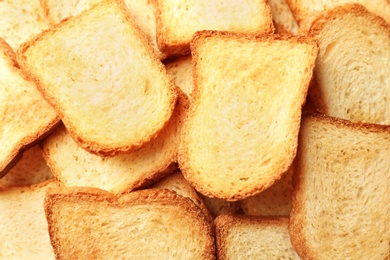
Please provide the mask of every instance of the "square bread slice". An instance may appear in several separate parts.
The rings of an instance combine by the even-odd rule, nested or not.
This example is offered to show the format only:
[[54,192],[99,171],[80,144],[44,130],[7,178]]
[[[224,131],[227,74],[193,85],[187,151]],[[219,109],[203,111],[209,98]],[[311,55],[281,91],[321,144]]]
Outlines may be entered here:
[[53,189],[47,193],[45,200],[45,210],[49,228],[50,239],[57,259],[195,259],[215,259],[215,249],[213,232],[211,226],[200,209],[189,199],[181,196],[172,191],[164,189],[148,189],[129,193],[118,197],[98,189],[88,188],[68,188],[66,189]]
[[272,17],[270,8],[266,0],[249,0],[239,2],[235,0],[220,1],[198,0],[156,0],[156,25],[157,43],[160,49],[170,55],[181,54],[189,54],[190,50],[190,42],[194,33],[203,30],[210,30],[227,31],[247,33],[273,33],[274,29],[272,21]]
[[330,116],[354,121],[390,125],[390,25],[380,17],[369,12],[362,5],[354,4],[345,4],[318,13],[302,24],[300,34],[317,39],[320,48],[314,71],[314,82],[308,93],[317,110]]
[[57,111],[65,126],[75,141],[82,147],[90,152],[102,155],[112,155],[129,152],[140,147],[158,134],[169,119],[174,108],[176,97],[175,87],[164,66],[156,56],[144,35],[135,24],[123,2],[106,0],[79,14],[63,21],[23,45],[18,51],[18,57],[23,68],[35,79],[41,92]]
[[13,50],[4,39],[0,39],[0,178],[4,176],[18,161],[22,157],[23,151],[34,145],[46,136],[60,124],[60,120],[56,112],[44,99],[38,90],[34,81],[28,78],[24,70],[20,68]]
[[217,31],[203,31],[195,34],[192,44],[192,52],[194,63],[194,84],[193,99],[183,125],[179,153],[179,166],[185,177],[198,191],[206,196],[229,200],[238,200],[259,193],[269,187],[286,172],[296,154],[297,142],[302,106],[305,100],[318,49],[316,42],[309,38],[288,36],[243,34]]
[[298,254],[304,259],[390,259],[390,180],[390,126],[355,123],[349,121],[317,114],[303,115],[293,184],[292,207],[290,226],[290,235],[292,243]]
[[253,217],[238,215],[221,215],[215,219],[216,238],[218,258],[220,260],[249,259],[267,260],[276,259],[284,259],[299,260],[300,258],[295,251],[291,243],[288,230],[289,219],[286,217]]

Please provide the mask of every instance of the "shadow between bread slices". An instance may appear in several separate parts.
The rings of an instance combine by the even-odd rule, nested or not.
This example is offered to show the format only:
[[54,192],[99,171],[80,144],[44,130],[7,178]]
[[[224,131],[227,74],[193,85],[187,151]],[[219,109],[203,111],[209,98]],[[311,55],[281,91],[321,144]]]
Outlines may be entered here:
[[173,82],[167,74],[164,66],[154,53],[145,36],[135,24],[125,6],[123,2],[106,0],[77,15],[66,19],[28,42],[23,44],[18,51],[18,58],[22,66],[36,82],[40,91],[50,104],[55,108],[68,131],[76,142],[82,147],[92,153],[105,156],[110,156],[131,151],[138,148],[156,136],[169,119],[174,108],[176,97],[176,92]]
[[214,31],[202,31],[196,33],[191,43],[194,66],[194,82],[193,99],[183,125],[179,153],[179,166],[185,176],[198,191],[208,196],[235,201],[258,193],[270,186],[286,172],[296,154],[298,136],[302,106],[305,100],[319,46],[314,40],[304,37],[273,35],[256,35]]

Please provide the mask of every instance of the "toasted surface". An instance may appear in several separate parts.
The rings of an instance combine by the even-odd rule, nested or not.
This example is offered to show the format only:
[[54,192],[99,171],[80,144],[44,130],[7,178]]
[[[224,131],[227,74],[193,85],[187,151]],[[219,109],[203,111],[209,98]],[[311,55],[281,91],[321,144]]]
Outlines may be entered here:
[[186,56],[178,57],[166,63],[166,67],[168,74],[172,76],[173,79],[176,86],[177,86],[191,99],[192,90],[193,90],[192,58],[191,54]]
[[237,215],[220,215],[215,221],[218,258],[222,260],[229,259],[300,259],[291,244],[289,236],[288,227],[289,219],[285,217],[272,218],[243,216]]
[[4,177],[0,179],[0,187],[7,187],[14,186],[29,185],[39,183],[53,178],[53,175],[50,169],[47,165],[42,155],[42,151],[39,145],[36,145],[23,152],[22,158],[16,164]]
[[91,152],[103,155],[112,155],[129,152],[139,147],[157,135],[171,116],[175,104],[176,94],[174,86],[163,65],[155,56],[145,37],[134,23],[123,3],[107,0],[75,16],[61,22],[31,41],[24,44],[18,51],[18,58],[23,66],[36,81],[39,89],[49,102],[54,106],[68,131],[79,145]]
[[293,188],[292,184],[293,172],[293,168],[294,167],[290,166],[289,170],[283,174],[282,178],[277,181],[271,186],[267,189],[258,194],[244,199],[239,202],[241,208],[245,215],[260,216],[289,216],[290,214],[292,205],[291,200],[291,196]]
[[45,210],[49,227],[50,237],[57,259],[104,259],[108,258],[117,259],[215,259],[215,253],[213,233],[210,225],[199,208],[188,199],[178,195],[175,192],[163,189],[150,189],[134,192],[118,197],[98,189],[86,188],[69,188],[61,190],[53,190],[47,194],[45,201]]
[[390,126],[385,126],[353,123],[349,121],[318,115],[307,115],[302,118],[302,125],[294,179],[293,206],[291,215],[290,232],[292,243],[297,252],[305,259],[388,259],[390,250],[390,210],[389,206],[390,196],[390,166],[388,160],[390,156]]
[[46,17],[44,9],[39,0],[4,0],[0,2],[0,38],[5,39],[10,46],[15,50],[24,42],[51,26],[50,20]]
[[230,200],[237,200],[259,193],[273,184],[288,168],[295,157],[302,105],[305,99],[317,52],[317,46],[315,42],[307,38],[270,35],[266,36],[255,36],[248,34],[236,34],[227,32],[206,31],[197,33],[192,44],[194,63],[194,85],[193,98],[183,126],[181,142],[179,150],[179,166],[187,180],[200,192],[207,196]]
[[139,149],[126,154],[118,155],[111,157],[103,157],[87,152],[76,144],[64,127],[60,129],[46,139],[42,144],[43,148],[44,157],[57,179],[68,187],[74,186],[93,187],[99,188],[116,194],[130,191],[142,187],[167,175],[173,164],[177,163],[177,157],[179,141],[179,133],[182,122],[181,121],[187,107],[184,94],[178,98],[178,103],[170,120],[158,136],[147,143]]
[[298,32],[299,27],[297,22],[294,17],[286,1],[287,0],[269,0],[268,2],[271,9],[272,17],[272,18],[277,25],[276,28],[279,24],[279,26],[283,26],[284,29],[293,34],[297,34]]
[[28,79],[24,71],[20,69],[16,59],[15,54],[12,49],[4,40],[0,38],[0,126],[0,177],[2,177],[12,168],[22,155],[22,151],[35,144],[59,124],[59,119],[56,112],[43,98],[37,89],[35,83]]
[[227,201],[223,199],[213,198],[208,197],[202,194],[198,193],[200,197],[202,199],[208,210],[211,214],[213,218],[215,218],[223,214],[234,214],[239,213],[240,209],[240,204],[236,201]]
[[224,1],[192,0],[156,0],[157,44],[161,50],[171,55],[179,53],[187,55],[190,51],[190,42],[194,33],[203,30],[211,30],[228,31],[248,33],[272,33],[274,29],[272,22],[272,17],[269,5],[266,0],[251,0],[243,2],[238,2],[234,0]]
[[294,16],[299,23],[312,15],[317,12],[320,12],[326,9],[330,9],[335,7],[338,5],[342,5],[348,3],[355,3],[360,4],[366,7],[369,11],[378,15],[385,19],[390,24],[390,5],[389,1],[385,0],[323,0],[285,0],[289,5]]
[[194,204],[198,206],[202,211],[205,215],[207,220],[211,222],[213,221],[213,218],[202,199],[199,196],[194,188],[188,182],[182,175],[180,171],[176,171],[171,174],[167,176],[153,185],[150,188],[168,189],[174,191],[179,195],[186,197],[192,200]]
[[377,16],[368,12],[363,6],[355,4],[345,4],[320,13],[302,26],[302,33],[318,40],[320,48],[314,71],[315,83],[310,89],[309,94],[316,108],[324,114],[353,121],[360,121],[369,123],[390,124],[390,76],[388,69],[390,65],[390,25]]
[[0,216],[1,220],[0,225],[0,259],[55,259],[53,249],[51,245],[48,231],[48,227],[43,206],[45,194],[49,187],[53,187],[57,184],[51,180],[43,183],[28,186],[0,188]]

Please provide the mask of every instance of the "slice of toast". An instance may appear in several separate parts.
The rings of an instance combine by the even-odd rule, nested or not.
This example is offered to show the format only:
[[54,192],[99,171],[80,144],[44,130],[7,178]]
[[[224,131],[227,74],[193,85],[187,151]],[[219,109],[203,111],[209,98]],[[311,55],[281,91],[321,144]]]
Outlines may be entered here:
[[272,21],[271,10],[266,0],[251,0],[239,3],[235,0],[221,1],[195,0],[156,0],[156,27],[157,43],[160,49],[170,55],[180,54],[190,54],[190,42],[194,33],[203,30],[210,30],[229,31],[247,33],[273,33],[274,29]]
[[389,207],[390,197],[390,126],[373,125],[357,123],[316,114],[303,116],[294,177],[294,190],[292,200],[293,206],[291,214],[290,233],[292,243],[300,256],[304,259],[390,259],[390,211]]
[[379,17],[367,11],[363,6],[356,4],[346,4],[321,12],[301,25],[301,34],[318,39],[320,49],[314,71],[315,81],[309,92],[312,101],[318,111],[328,115],[353,121],[360,121],[368,123],[390,124],[390,111],[389,107],[390,93],[390,74],[388,69],[390,65],[390,25]]
[[175,104],[176,96],[175,86],[166,72],[164,65],[158,60],[144,35],[135,24],[129,14],[124,3],[116,0],[112,1],[106,0],[79,14],[63,21],[22,46],[18,51],[18,58],[23,66],[38,84],[38,88],[57,111],[65,126],[75,141],[82,147],[93,153],[110,156],[122,153],[127,153],[140,147],[158,134],[170,118]]
[[227,201],[223,199],[213,198],[208,197],[200,193],[198,193],[200,197],[206,206],[208,210],[214,219],[220,215],[227,214],[239,214],[241,209],[238,201]]
[[231,259],[262,259],[266,260],[271,259],[300,259],[294,250],[290,241],[288,229],[289,218],[283,217],[276,217],[272,218],[260,217],[253,217],[238,215],[220,215],[215,221],[217,250],[218,254],[218,259],[222,260]]
[[156,137],[145,144],[139,149],[129,153],[110,157],[103,157],[88,152],[81,148],[77,144],[71,137],[65,128],[60,129],[45,140],[42,145],[44,157],[56,178],[67,187],[75,186],[92,187],[99,188],[117,194],[126,192],[146,186],[158,180],[167,175],[171,172],[172,167],[177,168],[177,157],[179,142],[179,134],[183,116],[188,106],[185,95],[182,93],[178,99],[178,103],[168,123]]
[[276,25],[276,33],[281,31],[282,29],[280,28],[282,28],[286,31],[294,35],[298,33],[299,26],[292,13],[286,1],[287,0],[269,0],[268,2],[270,6],[273,20]]
[[258,194],[244,199],[239,201],[241,209],[245,215],[258,216],[289,216],[292,208],[291,196],[293,188],[292,182],[293,176],[293,166],[290,166],[289,170],[285,173],[283,175],[281,179],[277,181],[271,186],[267,189]]
[[215,249],[212,229],[201,210],[189,199],[178,195],[174,192],[164,189],[148,189],[126,194],[120,197],[116,197],[111,194],[98,189],[86,188],[69,188],[62,190],[58,189],[49,191],[45,200],[45,210],[49,227],[50,238],[57,259],[215,259]]
[[177,86],[191,99],[192,92],[193,88],[192,59],[192,55],[188,55],[186,56],[178,57],[167,62],[166,64],[166,68],[169,75],[171,75],[173,79],[176,86]]
[[43,205],[46,192],[49,188],[58,185],[53,180],[29,186],[0,188],[0,240],[0,259],[56,259],[50,241],[48,230],[48,225],[46,219]]
[[46,181],[53,178],[53,175],[50,169],[47,165],[42,155],[42,148],[38,145],[36,145],[23,152],[22,158],[16,164],[4,177],[0,179],[0,187],[6,187],[26,185],[30,185]]
[[386,0],[332,0],[286,0],[294,16],[299,23],[306,19],[317,12],[321,12],[327,9],[331,9],[339,5],[342,5],[348,3],[355,3],[360,4],[366,7],[369,11],[378,15],[385,19],[390,24],[390,2]]
[[46,16],[45,11],[40,0],[4,0],[0,2],[0,15],[1,19],[0,24],[0,38],[2,38],[15,50],[24,42],[28,40],[29,38],[34,36],[49,28],[51,24],[50,20]]
[[37,89],[36,84],[27,77],[25,71],[21,70],[16,60],[15,54],[10,46],[4,40],[0,38],[0,73],[1,77],[0,84],[0,177],[4,176],[17,162],[21,158],[23,151],[34,145],[47,135],[61,123],[55,110],[45,101]]
[[179,150],[179,166],[187,180],[201,193],[207,196],[230,200],[237,200],[257,194],[269,187],[285,173],[295,157],[302,106],[305,100],[318,48],[314,40],[302,37],[267,35],[238,34],[229,32],[204,31],[196,33],[192,45],[192,52],[194,63],[194,85],[193,98],[183,126],[181,142]]
[[179,195],[191,199],[195,205],[197,205],[202,211],[206,217],[207,220],[211,223],[213,222],[213,218],[202,199],[199,196],[196,191],[188,182],[183,176],[180,171],[176,171],[171,174],[167,176],[151,186],[150,188],[168,189],[174,191]]

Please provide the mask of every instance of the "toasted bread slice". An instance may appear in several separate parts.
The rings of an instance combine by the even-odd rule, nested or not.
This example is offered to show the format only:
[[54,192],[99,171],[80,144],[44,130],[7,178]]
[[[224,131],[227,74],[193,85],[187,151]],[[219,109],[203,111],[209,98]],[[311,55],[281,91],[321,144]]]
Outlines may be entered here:
[[179,150],[179,166],[185,177],[198,191],[206,196],[229,200],[237,200],[257,194],[269,187],[285,173],[295,157],[302,106],[305,100],[318,48],[314,40],[289,36],[237,34],[228,32],[204,31],[196,33],[192,46],[194,65],[194,85],[193,98],[183,126],[181,142]]
[[289,219],[285,217],[272,218],[243,216],[237,215],[221,215],[215,220],[216,236],[218,259],[222,260],[231,259],[300,259],[291,244],[289,236],[288,227]]
[[292,200],[293,206],[291,214],[290,233],[292,243],[299,255],[306,259],[390,259],[390,213],[389,209],[390,195],[390,126],[373,125],[357,123],[316,114],[303,116],[302,121],[294,179],[294,190]]
[[46,192],[49,187],[53,187],[57,185],[55,181],[49,181],[29,186],[11,187],[4,187],[0,188],[0,231],[0,259],[56,259],[50,241],[48,230],[48,225],[46,219],[43,205]]
[[272,21],[272,17],[270,8],[266,0],[251,0],[243,2],[238,2],[235,0],[223,1],[193,0],[156,0],[157,43],[160,49],[170,55],[181,54],[190,54],[190,42],[194,33],[203,30],[211,30],[228,31],[248,33],[273,33],[274,29]]
[[366,7],[369,11],[378,15],[385,19],[390,24],[390,5],[389,1],[385,0],[331,0],[286,0],[294,16],[299,23],[306,19],[317,12],[321,12],[327,9],[331,9],[339,5],[342,5],[348,3],[355,3],[360,4]]
[[387,70],[390,66],[390,25],[379,17],[367,11],[363,6],[356,4],[346,4],[322,12],[302,25],[301,33],[318,40],[320,48],[314,72],[315,82],[310,89],[309,94],[318,111],[328,115],[353,121],[360,121],[368,123],[390,124],[390,111],[389,107],[390,93],[390,74]]
[[276,25],[276,32],[280,32],[282,28],[288,32],[293,34],[297,34],[298,32],[299,27],[297,22],[294,17],[286,1],[287,0],[269,0],[268,2],[270,6],[273,20]]
[[[124,0],[125,3],[129,11],[135,22],[145,34],[148,40],[152,46],[156,54],[160,60],[167,58],[165,54],[161,52],[157,46],[156,33],[156,29],[155,12],[153,3],[149,0]],[[58,0],[44,0],[45,6],[49,17],[52,21],[55,24],[66,18],[80,14],[83,11],[91,8],[98,3],[102,2],[102,0],[71,0],[73,1],[65,0],[60,1]]]
[[51,24],[50,20],[46,17],[44,8],[41,4],[40,0],[5,0],[0,2],[0,37],[2,38],[15,50],[24,42],[30,38],[40,33],[44,30],[50,28]]
[[15,54],[10,46],[4,40],[0,38],[0,73],[1,77],[0,86],[0,164],[0,177],[3,177],[16,163],[21,157],[24,150],[32,146],[49,133],[61,123],[55,110],[45,101],[37,89],[35,83],[27,78],[26,74],[19,66],[16,60]]
[[139,149],[127,154],[118,155],[111,157],[102,157],[88,152],[78,146],[68,133],[64,127],[47,138],[42,144],[43,148],[44,157],[57,179],[68,187],[74,186],[95,187],[117,194],[129,191],[146,186],[156,181],[169,174],[173,166],[177,169],[177,157],[179,142],[179,134],[184,114],[188,108],[185,94],[182,93],[178,99],[178,103],[170,120],[158,136],[147,143]]
[[205,215],[207,220],[212,224],[213,219],[212,215],[211,215],[202,199],[199,196],[196,191],[188,182],[182,175],[180,171],[176,171],[171,174],[167,176],[153,185],[150,188],[168,189],[174,191],[179,195],[186,197],[192,200],[194,204],[198,206],[202,211]]
[[46,181],[53,178],[53,175],[42,155],[42,148],[38,145],[36,145],[23,152],[22,158],[16,164],[4,177],[0,179],[0,187],[5,187],[26,185],[30,185]]
[[240,206],[245,215],[258,216],[289,216],[291,211],[292,205],[291,200],[291,196],[293,188],[292,182],[293,174],[293,166],[290,166],[289,170],[285,173],[284,173],[282,178],[274,183],[272,186],[258,194],[244,199],[240,201]]
[[191,54],[186,56],[178,57],[166,63],[166,67],[168,74],[172,76],[173,79],[176,86],[177,86],[191,99],[192,90],[193,90],[192,58]]
[[144,35],[134,23],[124,4],[118,1],[111,1],[107,0],[75,16],[63,21],[22,46],[18,51],[18,57],[22,65],[36,81],[41,92],[57,111],[65,126],[75,141],[82,147],[93,153],[110,156],[122,153],[127,153],[138,148],[156,136],[170,118],[175,104],[176,94],[175,87],[171,79],[166,72],[164,65],[158,60]]
[[212,229],[201,210],[189,199],[178,195],[174,192],[164,189],[148,189],[134,192],[118,197],[98,189],[86,188],[70,188],[62,190],[53,190],[48,193],[45,202],[45,210],[49,227],[50,238],[57,259],[193,259],[215,259],[214,239]]
[[227,214],[237,214],[241,213],[240,210],[241,210],[239,202],[235,201],[227,201],[223,199],[213,198],[208,197],[200,193],[198,193],[200,197],[206,206],[208,210],[214,219],[220,215]]

